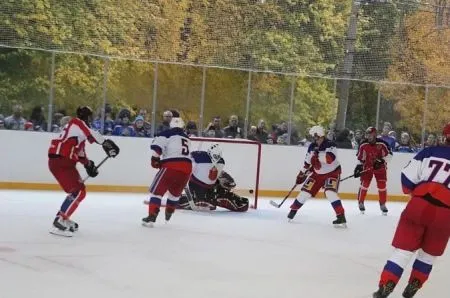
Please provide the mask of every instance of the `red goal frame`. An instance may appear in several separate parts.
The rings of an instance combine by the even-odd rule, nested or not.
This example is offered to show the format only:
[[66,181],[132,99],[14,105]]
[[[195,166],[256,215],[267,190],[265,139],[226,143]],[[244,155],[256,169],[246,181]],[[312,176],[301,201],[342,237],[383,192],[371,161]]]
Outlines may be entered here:
[[257,146],[256,176],[255,181],[254,198],[253,205],[250,201],[250,207],[256,209],[258,205],[259,189],[260,176],[261,156],[261,149],[262,147],[260,142],[244,139],[237,139],[221,138],[199,137],[190,137],[190,140],[195,141],[199,141],[199,142],[203,141],[210,142],[224,143],[243,144],[249,144]]

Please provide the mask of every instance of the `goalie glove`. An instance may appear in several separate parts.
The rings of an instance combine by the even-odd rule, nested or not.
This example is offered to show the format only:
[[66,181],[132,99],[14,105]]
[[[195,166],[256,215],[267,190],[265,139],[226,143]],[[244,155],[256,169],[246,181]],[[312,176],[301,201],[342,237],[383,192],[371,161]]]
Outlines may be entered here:
[[234,180],[231,176],[231,175],[224,171],[222,171],[218,179],[219,183],[221,187],[226,189],[229,190],[233,189],[236,185],[235,181]]
[[373,166],[374,170],[377,170],[382,168],[385,163],[385,161],[383,159],[379,158],[380,159],[376,159],[374,162]]

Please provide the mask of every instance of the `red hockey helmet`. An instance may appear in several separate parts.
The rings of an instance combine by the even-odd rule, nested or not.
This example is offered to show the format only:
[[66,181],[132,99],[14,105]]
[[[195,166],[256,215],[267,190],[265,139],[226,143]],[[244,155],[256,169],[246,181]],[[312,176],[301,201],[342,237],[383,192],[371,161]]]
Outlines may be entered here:
[[374,127],[371,126],[366,129],[366,134],[371,134],[376,135],[377,133],[377,129]]
[[370,143],[375,143],[377,135],[377,129],[374,127],[371,126],[367,128],[365,132],[365,136]]

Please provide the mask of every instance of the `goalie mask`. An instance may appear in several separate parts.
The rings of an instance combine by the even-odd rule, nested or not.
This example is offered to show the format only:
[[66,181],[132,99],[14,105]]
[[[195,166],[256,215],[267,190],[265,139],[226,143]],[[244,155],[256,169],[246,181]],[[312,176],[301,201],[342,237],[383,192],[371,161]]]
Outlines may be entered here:
[[214,144],[209,148],[208,148],[207,152],[213,164],[217,164],[222,158],[222,151],[218,143]]

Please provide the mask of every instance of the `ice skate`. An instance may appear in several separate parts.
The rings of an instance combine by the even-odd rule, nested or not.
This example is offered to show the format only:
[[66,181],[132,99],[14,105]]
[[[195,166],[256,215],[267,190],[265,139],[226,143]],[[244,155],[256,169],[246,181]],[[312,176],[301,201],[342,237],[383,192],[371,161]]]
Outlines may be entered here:
[[373,294],[373,298],[385,298],[389,296],[393,291],[396,285],[394,282],[390,281],[389,281],[384,285],[379,287],[378,291],[374,293]]
[[72,237],[73,235],[73,229],[70,229],[70,227],[66,219],[65,221],[61,216],[57,216],[54,221],[53,224],[53,228],[50,232],[51,234],[66,237]]
[[166,223],[170,220],[174,212],[174,210],[172,209],[166,208],[165,211],[165,217]]
[[298,211],[299,210],[291,209],[287,217],[288,217],[288,222],[292,222],[293,220],[293,219]]
[[78,223],[75,222],[69,219],[68,220],[67,218],[66,223],[70,231],[74,232],[78,231],[79,226]]
[[382,215],[386,216],[388,214],[388,210],[385,204],[380,204],[380,209],[382,213]]
[[365,207],[364,202],[359,202],[358,205],[359,209],[361,213],[361,214],[365,214]]
[[333,225],[338,228],[347,228],[346,219],[344,214],[339,214],[341,215],[337,215],[337,219],[333,221]]
[[414,279],[408,284],[402,294],[402,297],[406,298],[410,298],[414,297],[414,296],[420,288],[420,281],[416,279]]
[[156,220],[157,216],[157,214],[151,214],[146,217],[142,218],[142,225],[146,227],[154,227],[154,224]]

